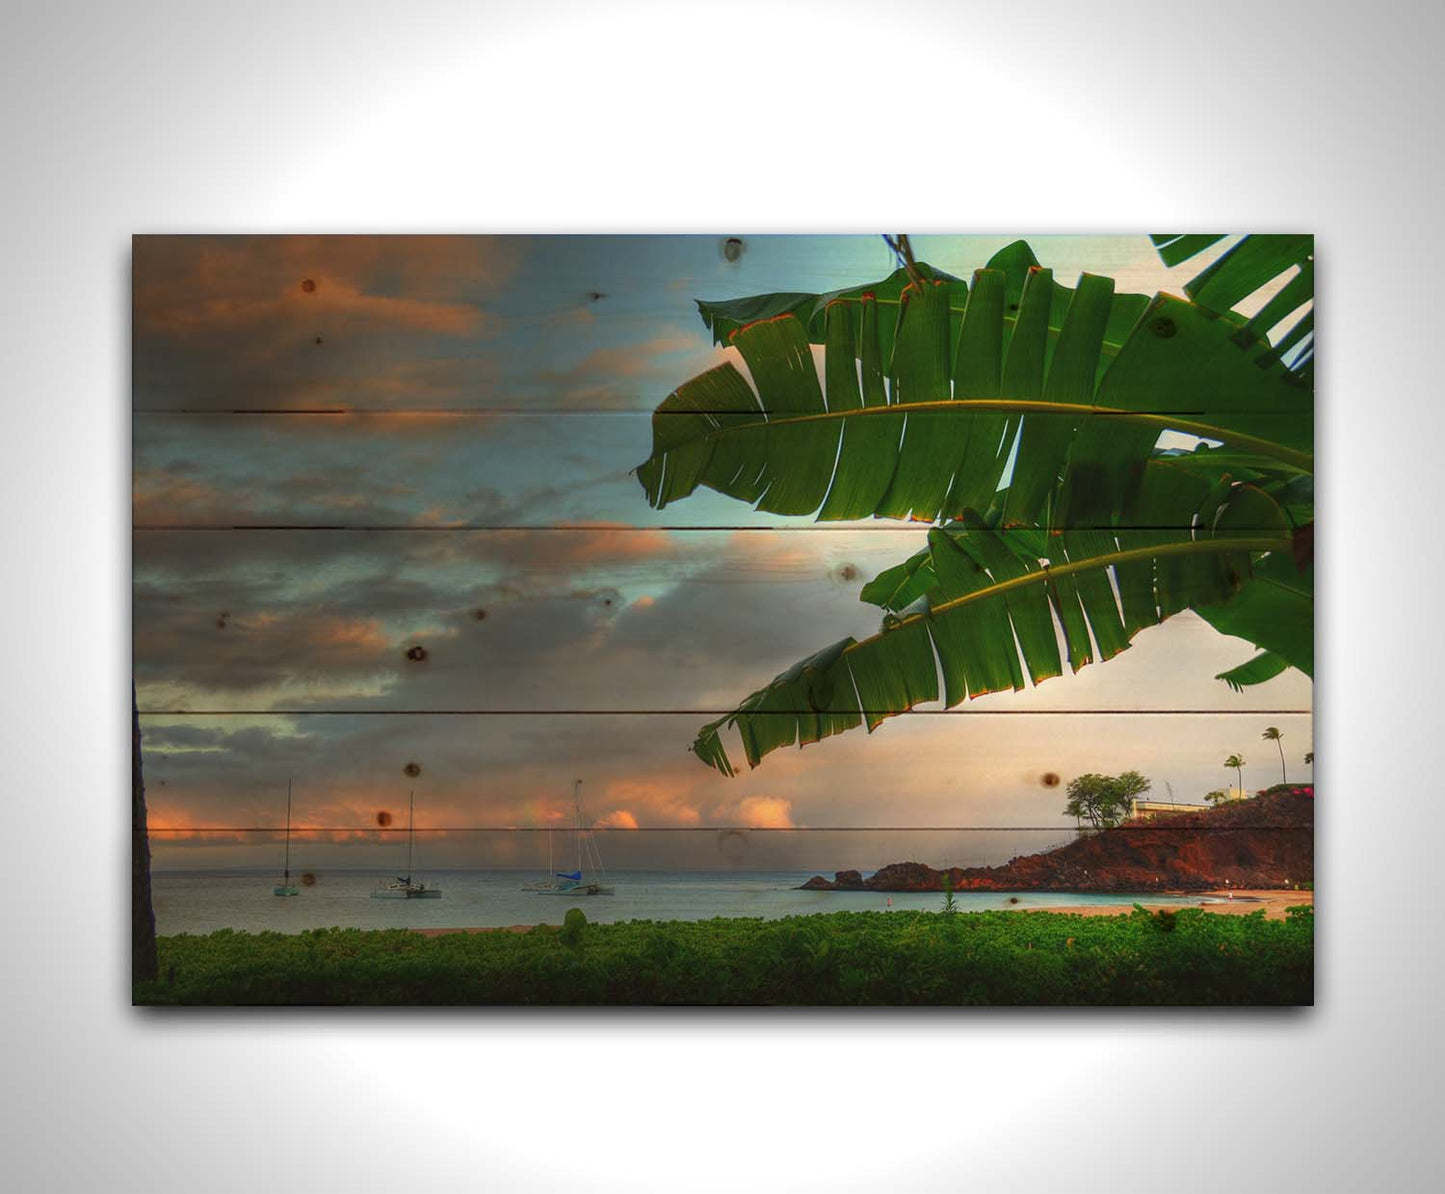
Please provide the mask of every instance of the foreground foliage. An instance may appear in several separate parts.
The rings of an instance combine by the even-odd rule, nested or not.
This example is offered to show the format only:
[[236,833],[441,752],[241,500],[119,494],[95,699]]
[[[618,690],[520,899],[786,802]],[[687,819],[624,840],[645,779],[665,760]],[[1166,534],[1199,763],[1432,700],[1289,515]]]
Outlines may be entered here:
[[594,925],[569,914],[568,927],[429,937],[407,931],[319,930],[296,935],[225,932],[160,940],[161,979],[136,985],[135,1002],[149,1004],[477,1004],[1140,1005],[1307,1004],[1313,1001],[1313,913],[1293,908],[1287,921],[1190,911],[1151,913],[1139,908],[1119,917],[994,911],[946,916],[927,912],[846,912],[775,920],[739,919]]
[[[1246,237],[1184,287],[1192,300],[1116,293],[1111,279],[1084,274],[1073,289],[1058,283],[1023,241],[1005,247],[966,281],[911,258],[886,280],[827,294],[781,293],[697,304],[705,325],[738,356],[678,386],[654,412],[652,453],[635,471],[649,503],[660,510],[705,487],[770,514],[832,520],[892,519],[931,525],[920,551],[868,581],[859,596],[884,611],[876,634],[842,639],[786,670],[698,732],[693,748],[699,759],[728,776],[735,772],[720,732],[735,728],[750,767],[781,746],[809,744],[940,699],[949,708],[981,695],[1025,687],[1119,654],[1140,631],[1190,608],[1222,633],[1252,642],[1260,652],[1218,676],[1235,689],[1263,682],[1292,666],[1313,675],[1313,245],[1308,236]],[[1186,262],[1221,237],[1167,234],[1154,239],[1165,264]],[[1232,309],[1258,289],[1287,275],[1283,288],[1250,318]],[[1193,451],[1160,445],[1166,430],[1195,438]],[[1265,333],[1297,314],[1289,330],[1272,344]]]

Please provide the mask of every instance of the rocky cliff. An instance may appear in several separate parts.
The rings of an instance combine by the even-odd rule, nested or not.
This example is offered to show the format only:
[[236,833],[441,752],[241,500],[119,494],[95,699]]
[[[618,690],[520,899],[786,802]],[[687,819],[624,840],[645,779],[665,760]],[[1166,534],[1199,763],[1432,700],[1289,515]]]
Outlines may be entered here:
[[1047,853],[1014,858],[1003,866],[937,869],[915,862],[890,864],[864,880],[859,871],[839,871],[831,881],[817,875],[802,886],[810,890],[943,891],[946,875],[955,891],[1094,891],[1098,892],[1201,891],[1230,886],[1244,888],[1287,888],[1313,881],[1313,788],[1284,786],[1207,811],[1160,814],[1089,835]]

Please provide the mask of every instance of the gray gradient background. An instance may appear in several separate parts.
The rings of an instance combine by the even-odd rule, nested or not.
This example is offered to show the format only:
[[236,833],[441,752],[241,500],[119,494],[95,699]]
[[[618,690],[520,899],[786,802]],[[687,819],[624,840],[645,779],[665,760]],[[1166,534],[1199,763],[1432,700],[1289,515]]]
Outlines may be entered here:
[[[1441,647],[1431,598],[1441,575],[1429,510],[1442,428],[1434,286],[1440,270],[1439,20],[1425,4],[848,4],[750,5],[374,4],[5,5],[0,12],[4,370],[5,746],[10,874],[4,928],[4,1108],[0,1174],[13,1188],[72,1191],[871,1190],[917,1186],[1022,1191],[1433,1190],[1440,1114],[1437,913],[1402,901],[1438,897],[1428,859],[1436,844]],[[127,1006],[127,237],[139,231],[860,230],[885,223],[921,231],[1307,229],[1317,232],[1324,287],[1320,406],[1324,534],[1320,555],[1321,923],[1318,1008],[1291,1013],[406,1013],[145,1014]],[[1410,586],[1355,572],[1363,540],[1386,540],[1416,569]]]

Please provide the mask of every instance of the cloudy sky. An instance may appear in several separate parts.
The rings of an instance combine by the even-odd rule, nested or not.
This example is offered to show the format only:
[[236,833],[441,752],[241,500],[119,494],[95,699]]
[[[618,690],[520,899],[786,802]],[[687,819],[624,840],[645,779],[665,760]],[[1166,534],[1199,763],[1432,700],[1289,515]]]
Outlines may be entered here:
[[[138,238],[134,255],[134,578],[135,667],[152,823],[159,830],[276,825],[289,776],[296,783],[296,824],[318,830],[301,844],[332,862],[373,844],[377,812],[400,810],[415,787],[419,827],[541,826],[570,815],[571,780],[584,778],[590,813],[606,826],[670,832],[609,835],[604,848],[634,863],[798,863],[797,835],[679,834],[708,827],[1060,825],[1061,794],[1044,777],[1136,768],[1186,801],[1229,781],[1220,761],[1235,750],[1249,758],[1246,787],[1279,777],[1261,729],[1280,726],[1293,779],[1310,748],[1311,683],[1294,671],[1238,695],[1211,677],[1254,653],[1187,614],[1141,634],[1121,657],[1022,692],[985,697],[953,712],[921,712],[768,760],[757,771],[726,780],[687,753],[696,727],[819,646],[877,629],[876,611],[856,598],[861,582],[922,546],[923,530],[891,523],[827,525],[763,515],[706,491],[656,513],[629,472],[650,452],[649,412],[674,386],[731,355],[714,347],[691,302],[778,290],[821,291],[882,279],[895,263],[879,237],[748,237],[734,262],[715,237]],[[1199,263],[1165,271],[1144,237],[1028,239],[1066,285],[1083,269],[1116,277],[1120,290],[1179,293]],[[994,861],[1042,842],[1010,835],[884,837],[826,838],[836,865],[881,866],[889,852]],[[158,866],[256,863],[271,844],[253,834],[159,832]],[[456,833],[432,839],[449,861],[530,863],[537,835]],[[1014,236],[955,238],[915,237],[919,257],[964,277]]]

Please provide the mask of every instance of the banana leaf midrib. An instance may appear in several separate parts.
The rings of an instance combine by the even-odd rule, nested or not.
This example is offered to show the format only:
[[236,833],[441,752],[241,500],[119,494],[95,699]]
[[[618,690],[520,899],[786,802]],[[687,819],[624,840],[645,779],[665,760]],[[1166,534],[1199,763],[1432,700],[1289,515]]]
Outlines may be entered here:
[[1288,551],[1291,547],[1291,539],[1279,536],[1249,536],[1226,538],[1213,538],[1132,548],[1038,569],[940,603],[929,610],[898,619],[897,624],[866,639],[855,642],[840,652],[844,656],[851,654],[866,644],[917,621],[931,619],[963,606],[1035,584],[1047,583],[1053,578],[1167,556],[1248,552]]
[[[995,399],[962,399],[861,407],[771,418],[760,408],[755,412],[763,416],[763,422],[719,425],[699,436],[704,441],[714,441],[735,434],[754,432],[759,428],[885,415],[979,411],[1068,415],[1109,418],[1142,423],[1233,444],[1313,473],[1313,455],[1268,440],[1193,419],[1183,419],[1167,412],[1143,412],[1090,404],[1059,403],[1044,400],[999,398]],[[728,412],[675,410],[654,412],[665,416],[695,416],[700,413],[712,415]]]

